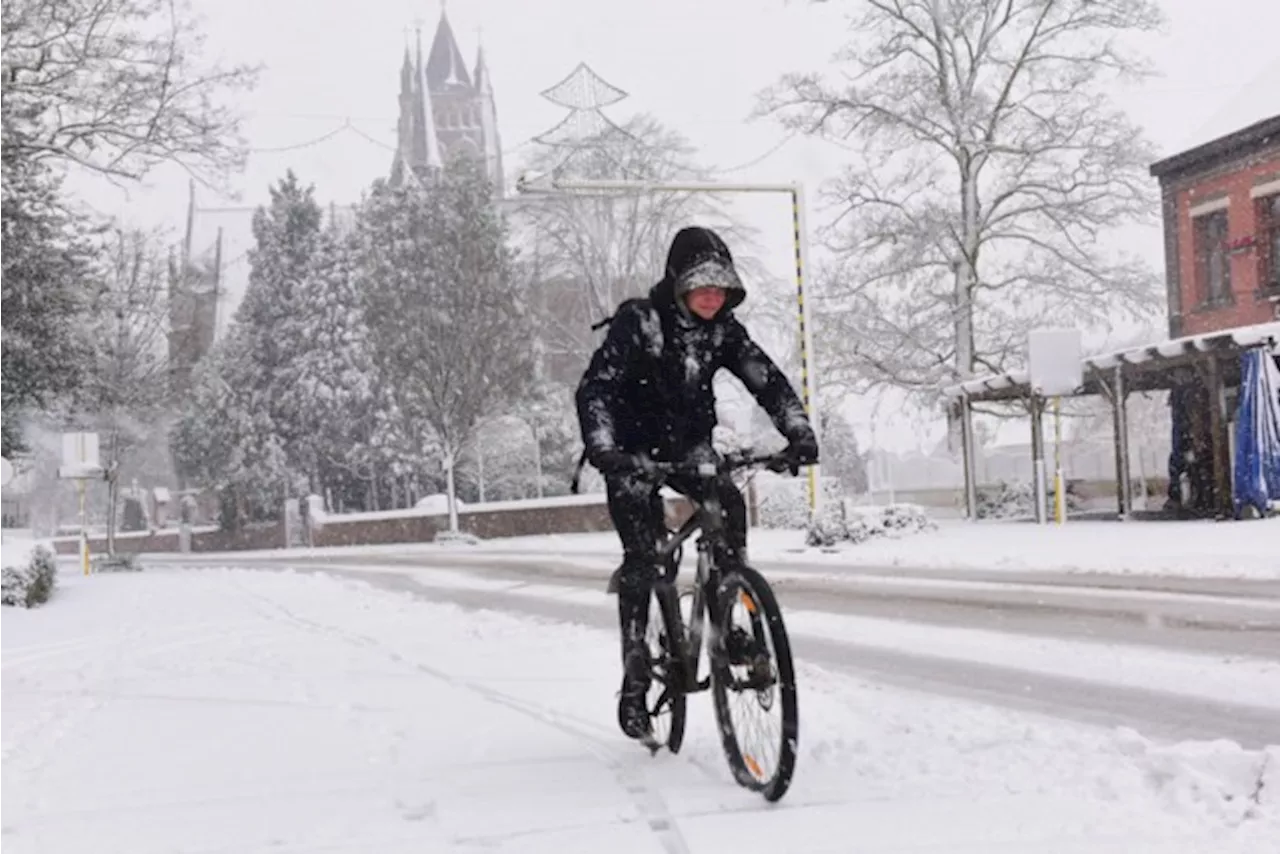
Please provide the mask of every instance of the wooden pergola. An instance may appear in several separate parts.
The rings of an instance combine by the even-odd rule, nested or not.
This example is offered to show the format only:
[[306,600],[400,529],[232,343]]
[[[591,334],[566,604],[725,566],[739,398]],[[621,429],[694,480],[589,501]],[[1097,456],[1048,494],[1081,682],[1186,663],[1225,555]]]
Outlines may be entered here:
[[[1272,322],[1186,337],[1083,358],[1081,384],[1071,397],[1102,395],[1112,405],[1118,513],[1122,519],[1131,515],[1129,444],[1126,405],[1128,393],[1170,389],[1185,382],[1189,374],[1197,374],[1210,394],[1209,420],[1214,490],[1219,515],[1232,515],[1232,486],[1229,422],[1225,398],[1226,389],[1240,383],[1240,353],[1257,346],[1267,346],[1280,353],[1280,322]],[[1043,459],[1044,439],[1041,419],[1047,399],[1032,392],[1026,370],[975,378],[945,389],[948,411],[961,423],[966,514],[971,520],[976,518],[977,493],[972,405],[991,402],[1023,402],[1031,416],[1033,458]]]

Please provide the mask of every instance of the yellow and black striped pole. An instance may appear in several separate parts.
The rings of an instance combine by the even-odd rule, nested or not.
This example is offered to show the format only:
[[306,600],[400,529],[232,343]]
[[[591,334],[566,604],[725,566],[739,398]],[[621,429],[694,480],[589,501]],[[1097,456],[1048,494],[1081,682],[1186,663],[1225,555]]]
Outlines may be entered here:
[[[804,406],[816,435],[819,430],[820,418],[816,409],[817,396],[811,363],[813,349],[812,326],[808,302],[805,297],[805,278],[808,256],[805,223],[803,186],[797,182],[792,188],[791,193],[796,281],[799,320],[802,391]],[[811,514],[816,516],[820,508],[821,495],[819,466],[815,465],[808,469],[809,502]]]

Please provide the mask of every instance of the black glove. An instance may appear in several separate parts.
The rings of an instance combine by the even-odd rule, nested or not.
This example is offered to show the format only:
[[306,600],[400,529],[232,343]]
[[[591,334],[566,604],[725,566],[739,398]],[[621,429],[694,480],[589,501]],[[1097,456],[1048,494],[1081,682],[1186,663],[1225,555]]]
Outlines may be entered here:
[[643,456],[612,449],[599,452],[591,458],[592,465],[604,475],[623,475],[641,472],[647,472],[651,470],[648,458]]
[[811,435],[793,441],[769,464],[768,468],[775,473],[782,473],[788,471],[794,476],[798,475],[801,465],[816,463],[818,459],[818,447],[815,438]]

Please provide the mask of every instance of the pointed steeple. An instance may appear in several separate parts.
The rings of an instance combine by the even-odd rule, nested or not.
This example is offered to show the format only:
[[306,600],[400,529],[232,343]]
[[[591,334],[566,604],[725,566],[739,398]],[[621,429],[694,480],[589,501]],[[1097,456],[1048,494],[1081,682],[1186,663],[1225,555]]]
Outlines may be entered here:
[[427,81],[431,91],[440,91],[446,88],[460,86],[471,88],[472,82],[446,13],[442,10],[440,21],[432,45],[427,65]]
[[408,46],[406,44],[400,75],[399,114],[397,125],[397,146],[392,166],[391,183],[398,186],[406,179],[413,146],[413,136],[415,124],[414,105],[414,67],[412,63]]
[[414,72],[415,89],[413,103],[415,123],[412,145],[413,165],[418,168],[440,168],[443,164],[436,132],[435,121],[427,83],[426,70],[424,66],[420,29],[417,35],[417,66]]
[[479,43],[476,62],[473,74],[474,86],[478,93],[484,93],[491,90],[487,66],[485,61],[483,44]]
[[504,196],[504,175],[500,140],[497,121],[495,97],[490,74],[485,61],[483,45],[478,48],[475,70],[475,83],[480,101],[480,114],[483,143],[483,154],[487,173],[499,198]]

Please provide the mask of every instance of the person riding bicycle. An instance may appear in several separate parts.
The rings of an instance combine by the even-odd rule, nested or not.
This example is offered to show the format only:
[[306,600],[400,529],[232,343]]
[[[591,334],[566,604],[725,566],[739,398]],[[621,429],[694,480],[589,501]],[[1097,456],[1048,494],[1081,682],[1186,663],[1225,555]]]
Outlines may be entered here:
[[[623,548],[624,560],[609,582],[609,593],[617,592],[622,651],[623,677],[618,709],[619,726],[630,738],[644,738],[650,727],[645,701],[650,679],[644,643],[651,587],[657,574],[657,545],[665,530],[658,485],[648,469],[649,461],[683,463],[715,460],[711,437],[716,421],[713,375],[725,367],[751,392],[789,444],[780,457],[794,475],[800,465],[818,461],[816,434],[792,385],[732,313],[747,296],[728,247],[717,233],[705,227],[687,227],[675,234],[668,253],[665,274],[646,297],[624,301],[611,320],[606,339],[594,354],[576,392],[576,407],[588,461],[605,475],[609,513]],[[722,565],[745,561],[747,518],[744,498],[727,474],[715,482],[725,520],[729,554],[719,555]],[[701,483],[674,475],[666,484],[698,501]]]

